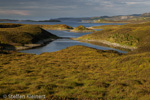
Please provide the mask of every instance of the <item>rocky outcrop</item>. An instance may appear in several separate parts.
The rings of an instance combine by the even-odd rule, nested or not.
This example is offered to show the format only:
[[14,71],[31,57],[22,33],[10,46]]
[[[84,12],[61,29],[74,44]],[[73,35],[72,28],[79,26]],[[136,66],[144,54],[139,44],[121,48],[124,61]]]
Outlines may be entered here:
[[94,32],[95,30],[87,28],[82,25],[81,25],[77,27],[70,31],[73,32]]

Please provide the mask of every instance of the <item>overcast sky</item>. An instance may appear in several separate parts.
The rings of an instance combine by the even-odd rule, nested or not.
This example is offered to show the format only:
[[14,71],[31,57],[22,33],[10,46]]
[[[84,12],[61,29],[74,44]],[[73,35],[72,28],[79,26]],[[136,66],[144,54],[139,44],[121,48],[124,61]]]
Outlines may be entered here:
[[35,20],[42,19],[46,19],[62,17],[82,17],[101,16],[108,15],[106,16],[120,15],[135,14],[139,14],[147,12],[150,12],[150,0],[0,0],[0,18],[19,19],[37,19]]

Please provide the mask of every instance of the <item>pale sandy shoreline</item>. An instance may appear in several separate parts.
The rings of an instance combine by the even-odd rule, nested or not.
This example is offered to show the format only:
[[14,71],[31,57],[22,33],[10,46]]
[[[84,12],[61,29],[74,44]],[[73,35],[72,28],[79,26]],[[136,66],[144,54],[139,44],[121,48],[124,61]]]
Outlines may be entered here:
[[117,43],[112,43],[108,41],[104,40],[92,40],[84,39],[86,40],[81,39],[71,38],[74,40],[86,42],[97,42],[110,46],[122,48],[124,49],[128,49],[132,51],[136,49],[137,49],[137,47],[133,47],[124,45],[121,45]]

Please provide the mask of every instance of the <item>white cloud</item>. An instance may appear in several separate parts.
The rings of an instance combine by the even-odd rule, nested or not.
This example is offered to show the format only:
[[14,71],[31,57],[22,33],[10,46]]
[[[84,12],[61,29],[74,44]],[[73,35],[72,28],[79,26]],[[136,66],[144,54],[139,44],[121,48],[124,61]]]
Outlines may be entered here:
[[23,10],[0,10],[0,14],[11,15],[9,14],[19,15],[26,16],[31,15],[29,11]]
[[143,5],[149,5],[150,3],[150,1],[135,1],[133,2],[124,2],[128,5],[140,5],[138,4]]

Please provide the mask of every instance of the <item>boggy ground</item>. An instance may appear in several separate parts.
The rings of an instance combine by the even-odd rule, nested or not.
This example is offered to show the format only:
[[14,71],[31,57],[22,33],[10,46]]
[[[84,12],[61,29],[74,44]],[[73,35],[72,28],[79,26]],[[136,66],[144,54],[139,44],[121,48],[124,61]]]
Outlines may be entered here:
[[150,78],[149,80],[150,72],[149,74],[150,66],[150,53],[148,52],[136,54],[120,54],[116,52],[112,51],[104,51],[91,48],[83,46],[73,46],[60,51],[55,52],[51,53],[44,53],[40,55],[29,54],[13,52],[5,52],[5,54],[0,54],[0,96],[2,99],[4,94],[24,94],[22,95],[29,94],[46,95],[46,98],[50,100],[61,99],[76,99],[83,100],[81,99],[95,100],[99,99],[106,100],[137,100],[135,99],[144,100],[150,100]]

